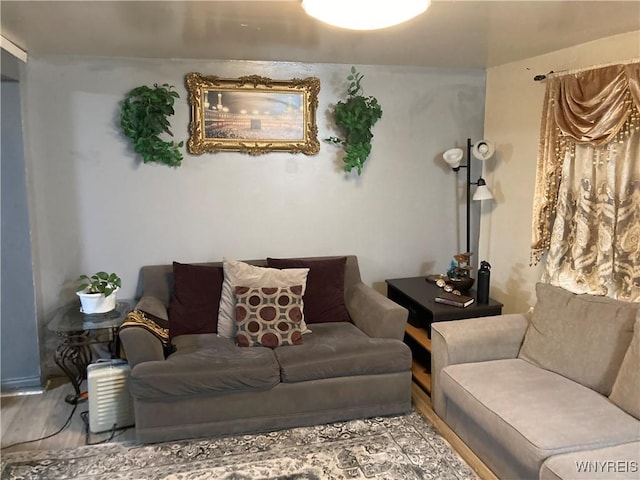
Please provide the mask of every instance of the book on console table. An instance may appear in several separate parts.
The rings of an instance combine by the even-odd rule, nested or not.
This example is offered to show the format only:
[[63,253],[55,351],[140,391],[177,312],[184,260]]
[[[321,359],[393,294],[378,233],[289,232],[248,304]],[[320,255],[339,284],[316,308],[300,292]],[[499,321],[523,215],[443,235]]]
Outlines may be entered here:
[[472,304],[476,300],[472,297],[463,295],[458,295],[451,293],[447,292],[443,292],[435,298],[435,302],[448,305],[459,307],[466,307]]

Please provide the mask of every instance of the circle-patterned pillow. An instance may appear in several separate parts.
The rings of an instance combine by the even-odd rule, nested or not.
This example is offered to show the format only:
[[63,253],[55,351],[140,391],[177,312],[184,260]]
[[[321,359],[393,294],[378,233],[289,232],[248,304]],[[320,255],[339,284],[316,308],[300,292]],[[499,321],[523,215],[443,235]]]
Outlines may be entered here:
[[303,343],[301,326],[303,316],[302,285],[287,287],[262,287],[258,288],[239,286],[235,287],[236,309],[237,344],[242,347],[253,346],[263,346],[271,348],[288,345],[297,345]]

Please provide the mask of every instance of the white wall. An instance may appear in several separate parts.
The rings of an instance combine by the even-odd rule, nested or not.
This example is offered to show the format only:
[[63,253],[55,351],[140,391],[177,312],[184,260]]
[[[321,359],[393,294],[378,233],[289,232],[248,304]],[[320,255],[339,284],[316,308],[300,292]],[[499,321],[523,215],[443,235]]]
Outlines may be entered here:
[[[342,174],[339,148],[322,142],[319,156],[276,153],[255,157],[232,152],[185,157],[182,168],[172,169],[162,165],[141,164],[117,126],[120,102],[127,91],[142,84],[169,83],[181,94],[171,121],[176,140],[187,140],[190,116],[183,76],[191,70],[230,78],[253,73],[280,79],[315,76],[321,79],[318,115],[319,139],[336,134],[328,116],[329,107],[344,95],[349,65],[78,58],[57,57],[31,58],[27,68],[25,126],[31,190],[35,207],[36,270],[39,283],[39,306],[41,321],[58,305],[73,298],[72,281],[80,274],[103,269],[119,273],[123,280],[122,298],[134,296],[140,267],[146,264],[219,260],[224,256],[241,259],[280,256],[358,254],[364,281],[384,292],[384,279],[445,271],[451,258],[459,249],[456,207],[456,179],[440,158],[443,151],[455,145],[463,146],[467,137],[480,138],[483,130],[485,80],[484,71],[451,71],[416,68],[362,66],[364,94],[376,96],[383,107],[383,117],[374,130],[373,153],[360,177]],[[55,343],[50,333],[49,348]]]
[[542,266],[529,267],[529,249],[531,242],[531,220],[542,105],[546,83],[532,81],[535,75],[600,65],[640,57],[640,31],[626,34],[607,38],[521,61],[490,68],[487,73],[487,84],[485,114],[485,137],[497,143],[496,156],[485,165],[485,178],[493,190],[496,201],[491,204],[484,202],[481,223],[479,257],[489,260],[492,265],[491,280],[491,295],[504,303],[506,313],[525,311],[535,303],[535,285],[542,273]]

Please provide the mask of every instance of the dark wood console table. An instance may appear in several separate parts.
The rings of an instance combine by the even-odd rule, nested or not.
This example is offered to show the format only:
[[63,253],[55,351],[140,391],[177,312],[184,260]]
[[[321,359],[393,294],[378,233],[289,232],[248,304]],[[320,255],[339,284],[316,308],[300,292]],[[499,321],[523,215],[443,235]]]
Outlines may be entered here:
[[[501,315],[503,304],[489,298],[489,304],[480,304],[476,302],[464,308],[446,305],[438,303],[434,300],[443,290],[425,277],[411,277],[386,280],[388,298],[409,310],[409,316],[405,336],[405,341],[412,350],[413,359],[412,372],[414,381],[430,394],[431,390],[431,324],[438,321],[457,320],[496,315]],[[475,291],[471,290],[467,295],[476,297]]]

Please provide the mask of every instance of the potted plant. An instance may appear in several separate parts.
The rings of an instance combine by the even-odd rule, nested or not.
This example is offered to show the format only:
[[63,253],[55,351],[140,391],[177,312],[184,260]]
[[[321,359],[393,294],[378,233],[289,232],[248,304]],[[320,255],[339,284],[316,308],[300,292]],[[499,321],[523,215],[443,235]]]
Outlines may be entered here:
[[329,137],[324,140],[328,142],[342,145],[346,155],[343,159],[345,172],[349,172],[355,167],[359,176],[362,172],[363,166],[371,151],[371,141],[373,137],[371,130],[374,125],[382,116],[382,109],[375,97],[371,96],[366,97],[362,95],[363,91],[361,85],[363,75],[352,66],[350,75],[346,78],[350,82],[347,90],[348,96],[346,102],[338,101],[332,114],[336,124],[342,131],[344,137]]
[[116,293],[121,285],[121,279],[117,274],[100,271],[91,276],[81,275],[78,279],[79,285],[76,292],[80,299],[82,307],[82,312],[86,314],[105,313],[114,310],[116,306]]

